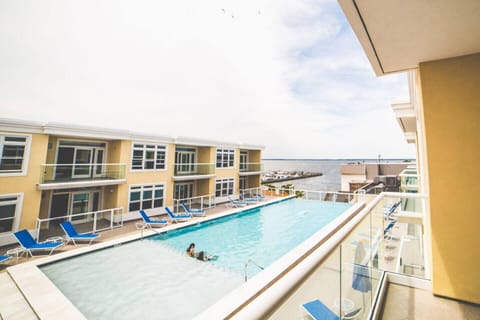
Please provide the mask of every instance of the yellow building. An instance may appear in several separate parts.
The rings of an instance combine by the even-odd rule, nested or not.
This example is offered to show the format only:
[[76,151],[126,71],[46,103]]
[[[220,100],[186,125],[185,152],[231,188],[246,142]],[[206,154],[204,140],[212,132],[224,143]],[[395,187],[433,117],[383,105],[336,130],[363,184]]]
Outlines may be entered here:
[[479,177],[480,149],[480,2],[476,0],[448,1],[437,1],[433,2],[412,0],[402,1],[386,0],[378,1],[338,0],[377,75],[399,72],[409,72],[410,101],[392,105],[408,142],[416,143],[421,192],[428,195],[427,216],[425,234],[432,278],[433,294],[473,303],[480,304],[480,256],[478,227],[480,218],[476,195]]
[[166,205],[180,211],[179,205],[183,201],[192,206],[207,208],[228,200],[228,196],[236,197],[247,192],[256,192],[260,186],[262,169],[261,158],[262,146],[233,144],[189,138],[175,138],[164,136],[135,133],[124,130],[116,130],[55,123],[45,123],[0,119],[0,245],[14,243],[13,231],[28,229],[34,234],[57,225],[66,217],[77,223],[84,223],[97,230],[126,220],[139,218],[137,211],[144,208],[151,214],[161,214]]

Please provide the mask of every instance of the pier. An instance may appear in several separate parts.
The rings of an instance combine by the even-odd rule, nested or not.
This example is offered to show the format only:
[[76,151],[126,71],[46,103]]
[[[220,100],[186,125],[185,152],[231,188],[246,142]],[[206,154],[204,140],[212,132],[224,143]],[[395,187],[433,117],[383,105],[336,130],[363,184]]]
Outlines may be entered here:
[[271,177],[267,175],[264,176],[268,177],[260,183],[264,184],[275,183],[294,180],[303,179],[321,176],[323,175],[323,173],[303,172],[299,174],[298,172],[291,174],[287,172],[288,173],[273,173]]

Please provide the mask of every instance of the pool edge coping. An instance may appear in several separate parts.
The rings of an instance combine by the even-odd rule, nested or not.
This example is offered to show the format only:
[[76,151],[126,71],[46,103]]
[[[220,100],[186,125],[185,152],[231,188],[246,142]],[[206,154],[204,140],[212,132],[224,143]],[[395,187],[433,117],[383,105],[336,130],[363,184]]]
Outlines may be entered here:
[[226,319],[235,318],[237,313],[252,302],[265,291],[276,285],[279,280],[286,276],[290,271],[298,266],[307,259],[316,251],[340,228],[341,228],[366,207],[366,202],[360,202],[354,204],[324,227],[311,236],[267,268],[255,277],[256,281],[248,282],[237,288],[226,295],[220,300],[193,318],[194,320],[221,319]]
[[287,200],[294,198],[296,196],[290,196],[277,199],[277,198],[250,205],[246,207],[235,208],[203,217],[197,217],[182,223],[173,223],[159,229],[159,232],[148,230],[139,231],[140,234],[131,234],[121,237],[103,242],[90,245],[86,245],[79,248],[44,257],[6,268],[7,272],[34,312],[40,319],[51,320],[70,319],[74,320],[79,319],[85,320],[87,319],[82,313],[61,291],[40,269],[41,266],[68,259],[85,254],[108,248],[151,237],[163,233],[184,228],[228,216],[260,207]]

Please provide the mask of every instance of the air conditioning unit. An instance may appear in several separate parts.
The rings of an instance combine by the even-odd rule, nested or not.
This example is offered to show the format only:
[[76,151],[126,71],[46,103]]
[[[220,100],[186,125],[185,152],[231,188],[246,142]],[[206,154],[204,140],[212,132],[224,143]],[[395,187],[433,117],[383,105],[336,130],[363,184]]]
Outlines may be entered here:
[[396,176],[388,176],[384,177],[386,178],[386,186],[390,187],[394,187],[398,185],[398,181]]

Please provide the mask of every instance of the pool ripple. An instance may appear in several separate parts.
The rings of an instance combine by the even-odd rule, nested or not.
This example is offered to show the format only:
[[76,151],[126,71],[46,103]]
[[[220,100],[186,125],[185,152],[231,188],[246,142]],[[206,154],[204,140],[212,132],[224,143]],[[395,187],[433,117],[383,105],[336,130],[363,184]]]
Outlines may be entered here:
[[[239,275],[219,268],[209,263],[205,263],[188,257],[175,251],[156,241],[144,240],[83,256],[82,259],[71,259],[43,267],[42,270],[88,319],[189,319],[220,299],[225,293],[229,292],[243,283],[243,279]],[[109,290],[98,290],[99,286]]]

